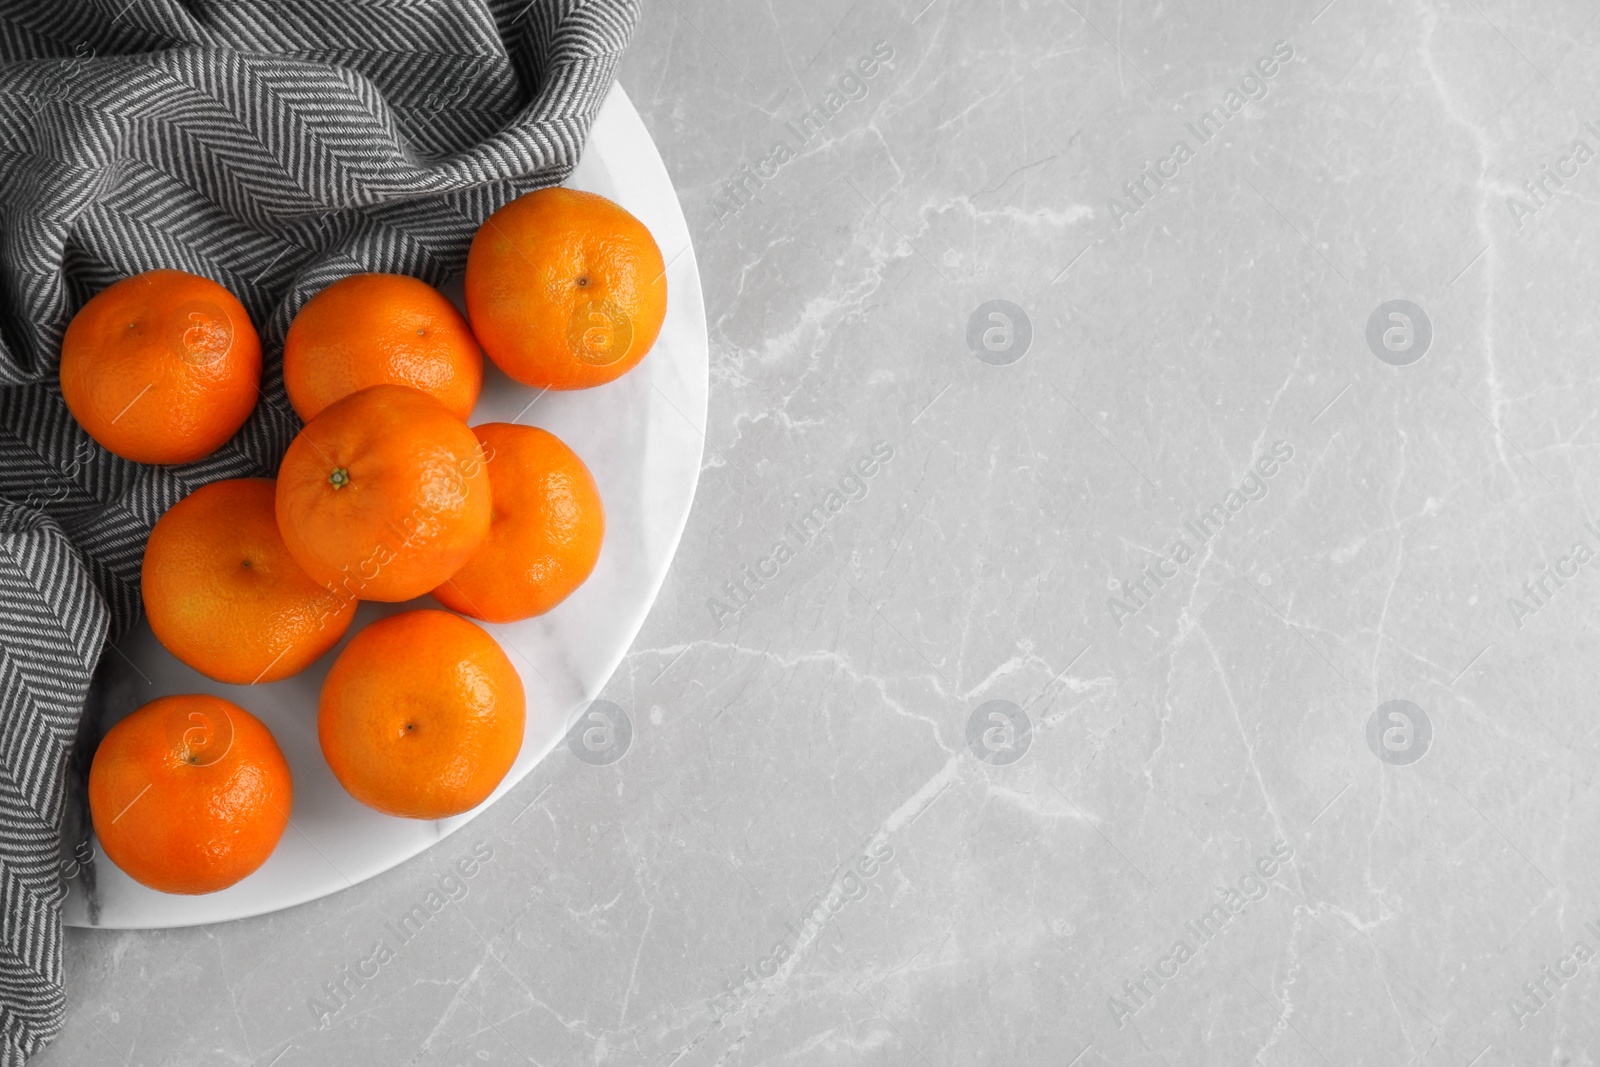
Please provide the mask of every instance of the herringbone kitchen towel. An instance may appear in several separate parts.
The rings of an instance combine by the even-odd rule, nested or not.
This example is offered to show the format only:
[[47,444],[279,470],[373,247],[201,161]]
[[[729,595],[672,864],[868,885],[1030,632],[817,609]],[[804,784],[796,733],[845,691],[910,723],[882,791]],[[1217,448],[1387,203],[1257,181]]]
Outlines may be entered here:
[[[271,475],[298,426],[285,395],[278,355],[288,320],[307,297],[336,278],[365,269],[406,273],[437,284],[461,269],[474,228],[493,210],[525,190],[562,181],[574,164],[639,12],[634,0],[0,0],[0,931],[0,1067],[14,1067],[58,1031],[65,1011],[59,912],[64,774],[91,677],[103,651],[138,618],[138,567],[148,529],[165,509],[200,484],[222,478]],[[235,440],[208,459],[178,468],[141,467],[105,453],[69,417],[56,382],[57,351],[67,322],[88,297],[120,277],[161,266],[213,277],[240,297],[260,329],[267,360],[261,405]]]

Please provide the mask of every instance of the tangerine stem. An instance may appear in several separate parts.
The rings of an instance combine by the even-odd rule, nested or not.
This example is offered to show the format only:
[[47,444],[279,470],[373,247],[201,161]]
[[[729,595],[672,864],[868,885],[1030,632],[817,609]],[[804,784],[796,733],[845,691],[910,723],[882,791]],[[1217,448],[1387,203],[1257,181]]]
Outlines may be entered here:
[[332,471],[328,480],[335,489],[341,488],[348,484],[350,480],[348,470],[343,468],[337,468]]

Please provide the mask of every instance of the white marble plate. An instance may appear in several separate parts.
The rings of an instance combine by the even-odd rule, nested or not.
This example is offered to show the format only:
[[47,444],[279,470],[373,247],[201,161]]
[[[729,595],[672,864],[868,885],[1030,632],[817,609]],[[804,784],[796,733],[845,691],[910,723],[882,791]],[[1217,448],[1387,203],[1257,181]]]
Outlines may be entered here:
[[[102,857],[96,864],[92,895],[83,878],[69,880],[64,916],[68,925],[119,928],[177,927],[262,914],[325,896],[389,869],[459,829],[514,786],[554,748],[610,677],[634,638],[657,594],[683,531],[700,470],[708,391],[708,344],[701,286],[688,230],[669,177],[647,131],[621,87],[614,87],[593,128],[583,159],[568,184],[616,199],[649,226],[668,261],[669,305],[666,323],[653,352],[623,379],[592,390],[539,394],[511,382],[491,367],[472,422],[520,420],[555,432],[583,458],[597,480],[607,511],[606,538],[597,568],[586,584],[547,616],[490,628],[520,670],[528,697],[528,723],[522,751],[509,776],[482,807],[448,820],[429,822],[387,817],[356,803],[333,778],[321,754],[316,735],[316,701],[326,671],[343,644],[298,677],[267,685],[240,687],[217,684],[184,666],[163,649],[144,624],[123,641],[107,693],[107,725],[158,695],[213,692],[253,712],[271,727],[293,770],[295,794],[291,826],[266,865],[224,892],[197,897],[163,895],[138,885]],[[439,606],[427,597],[407,605],[362,604],[347,639],[373,619],[409,608]]]

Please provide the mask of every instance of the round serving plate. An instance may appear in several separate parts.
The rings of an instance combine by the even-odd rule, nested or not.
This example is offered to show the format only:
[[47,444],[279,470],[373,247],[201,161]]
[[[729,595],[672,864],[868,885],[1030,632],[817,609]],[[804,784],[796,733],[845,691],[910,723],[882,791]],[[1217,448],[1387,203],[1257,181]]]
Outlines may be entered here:
[[584,154],[567,185],[608,195],[648,225],[668,262],[669,305],[666,321],[654,349],[640,365],[615,382],[584,391],[540,393],[512,382],[487,363],[484,389],[471,422],[518,421],[547,429],[569,444],[591,469],[605,502],[607,526],[602,555],[590,580],[551,613],[521,623],[487,626],[517,666],[527,690],[528,717],[523,747],[511,771],[484,806],[443,821],[420,821],[384,816],[354,801],[334,779],[321,754],[316,733],[317,699],[326,671],[345,642],[373,619],[417,607],[437,607],[430,597],[399,605],[363,603],[345,640],[303,674],[277,683],[244,687],[215,683],[175,660],[141,622],[111,657],[105,677],[106,726],[158,695],[201,692],[217,694],[251,711],[271,727],[293,771],[295,794],[291,826],[265,866],[222,892],[196,897],[165,895],[140,886],[107,861],[96,862],[92,890],[84,878],[69,879],[63,917],[68,925],[131,929],[185,926],[263,914],[328,895],[389,869],[460,829],[511,789],[558,744],[610,677],[641,627],[667,572],[686,522],[701,464],[708,391],[708,343],[701,286],[688,228],[664,165],[637,112],[619,85],[614,87],[596,119]]

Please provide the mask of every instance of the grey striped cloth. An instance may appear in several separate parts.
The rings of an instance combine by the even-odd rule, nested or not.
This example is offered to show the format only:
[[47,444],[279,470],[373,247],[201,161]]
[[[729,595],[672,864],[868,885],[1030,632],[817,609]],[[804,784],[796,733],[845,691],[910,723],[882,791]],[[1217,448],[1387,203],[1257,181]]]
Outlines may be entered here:
[[[574,164],[639,12],[633,0],[0,0],[0,928],[0,1067],[17,1065],[59,1030],[65,1009],[61,948],[62,867],[80,838],[82,817],[67,800],[98,736],[97,715],[83,711],[98,660],[139,617],[139,562],[151,523],[189,490],[215,479],[272,474],[299,425],[286,399],[278,357],[291,314],[314,292],[350,272],[381,269],[439,283],[462,268],[471,234],[489,213],[523,191],[563,180]],[[118,278],[162,266],[215,278],[242,299],[260,330],[267,360],[261,405],[236,438],[215,455],[182,468],[141,467],[105,453],[69,417],[56,382],[57,351],[67,322],[88,297]]]

